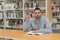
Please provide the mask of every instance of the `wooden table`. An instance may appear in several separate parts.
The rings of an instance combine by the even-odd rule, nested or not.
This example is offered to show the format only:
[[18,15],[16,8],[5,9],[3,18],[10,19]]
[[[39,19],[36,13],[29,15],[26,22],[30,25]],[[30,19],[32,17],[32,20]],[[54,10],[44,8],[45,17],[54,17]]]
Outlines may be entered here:
[[12,30],[4,29],[0,29],[0,38],[7,38],[15,40],[60,40],[60,34],[56,34],[54,33],[49,34],[37,35],[28,35],[24,32],[19,30]]

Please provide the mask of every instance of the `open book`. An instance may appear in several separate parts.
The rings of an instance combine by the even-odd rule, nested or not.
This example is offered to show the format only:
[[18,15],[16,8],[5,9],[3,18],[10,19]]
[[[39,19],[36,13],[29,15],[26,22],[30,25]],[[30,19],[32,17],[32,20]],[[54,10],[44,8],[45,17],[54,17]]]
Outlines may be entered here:
[[28,33],[27,31],[27,34],[32,35],[43,35],[43,33],[33,33],[33,31],[29,31]]

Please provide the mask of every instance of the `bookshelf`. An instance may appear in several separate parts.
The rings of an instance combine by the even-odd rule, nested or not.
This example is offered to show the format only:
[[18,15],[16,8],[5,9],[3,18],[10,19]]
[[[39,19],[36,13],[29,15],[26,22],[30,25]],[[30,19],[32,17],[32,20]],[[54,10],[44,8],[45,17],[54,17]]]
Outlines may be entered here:
[[4,5],[3,3],[4,12],[3,10],[4,14],[4,28],[9,29],[20,29],[18,28],[22,29],[23,27],[23,0],[4,0]]
[[0,27],[3,27],[4,26],[3,17],[4,17],[3,14],[3,0],[0,0]]
[[54,27],[53,25],[53,30],[55,28],[56,29],[60,29],[60,0],[52,0],[52,17],[55,21],[53,23]]

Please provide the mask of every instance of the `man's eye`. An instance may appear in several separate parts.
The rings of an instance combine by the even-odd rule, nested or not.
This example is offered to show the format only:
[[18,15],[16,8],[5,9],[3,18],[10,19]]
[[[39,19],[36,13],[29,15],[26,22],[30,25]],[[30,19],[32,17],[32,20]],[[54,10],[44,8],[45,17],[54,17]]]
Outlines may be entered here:
[[37,14],[36,12],[35,14]]

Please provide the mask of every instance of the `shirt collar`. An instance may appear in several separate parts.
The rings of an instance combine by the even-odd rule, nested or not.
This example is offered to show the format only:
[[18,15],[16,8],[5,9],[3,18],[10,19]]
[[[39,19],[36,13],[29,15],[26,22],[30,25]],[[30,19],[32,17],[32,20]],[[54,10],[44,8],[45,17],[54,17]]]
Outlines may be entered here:
[[43,15],[42,17],[41,15],[40,20],[41,21],[37,22],[34,17],[34,19],[33,19],[35,23],[37,23],[41,22],[42,20]]

